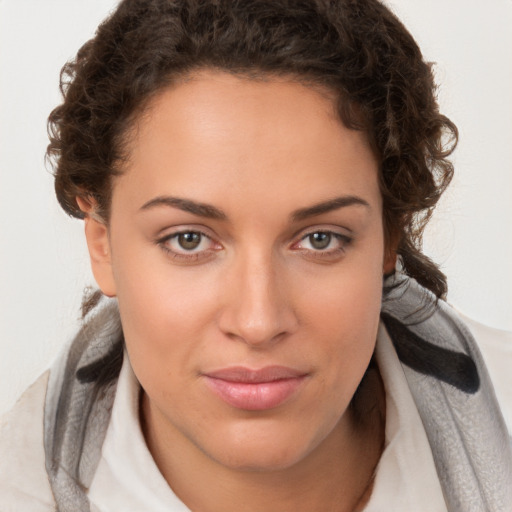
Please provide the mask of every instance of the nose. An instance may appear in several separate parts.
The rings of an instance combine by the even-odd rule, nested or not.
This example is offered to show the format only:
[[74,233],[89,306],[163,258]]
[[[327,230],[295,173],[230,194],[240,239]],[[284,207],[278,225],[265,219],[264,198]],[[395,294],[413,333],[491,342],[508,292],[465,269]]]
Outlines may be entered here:
[[297,329],[298,321],[293,305],[291,289],[286,285],[286,277],[272,256],[253,255],[241,256],[228,273],[224,294],[224,299],[219,324],[221,330],[228,336],[234,339],[238,339],[254,347],[264,347],[274,343],[292,333]]

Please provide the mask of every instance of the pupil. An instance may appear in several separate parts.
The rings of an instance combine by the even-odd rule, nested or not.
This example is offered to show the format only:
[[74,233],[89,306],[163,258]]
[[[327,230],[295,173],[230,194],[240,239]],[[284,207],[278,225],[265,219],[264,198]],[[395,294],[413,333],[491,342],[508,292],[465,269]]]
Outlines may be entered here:
[[178,240],[179,244],[183,249],[188,250],[192,250],[198,247],[200,243],[201,239],[201,234],[193,232],[183,233],[178,236]]
[[327,233],[315,233],[311,235],[310,236],[310,241],[312,246],[316,249],[324,249],[330,244],[331,240],[331,235]]

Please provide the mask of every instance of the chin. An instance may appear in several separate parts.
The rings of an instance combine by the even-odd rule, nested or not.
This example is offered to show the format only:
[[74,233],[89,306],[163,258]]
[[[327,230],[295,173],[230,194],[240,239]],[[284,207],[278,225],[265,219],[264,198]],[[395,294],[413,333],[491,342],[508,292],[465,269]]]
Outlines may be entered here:
[[242,424],[233,425],[228,431],[220,435],[217,443],[208,447],[204,446],[203,450],[214,460],[225,467],[235,470],[253,472],[264,472],[285,470],[298,464],[309,456],[326,436],[320,433],[314,434],[297,428],[292,425],[280,425],[278,421],[272,421],[265,425],[263,420],[254,422],[250,425]]
[[222,452],[216,460],[221,465],[232,470],[247,472],[274,472],[288,469],[297,464],[307,456],[307,452],[297,447],[285,446],[276,447],[274,443],[266,446],[246,447],[243,449],[226,450]]

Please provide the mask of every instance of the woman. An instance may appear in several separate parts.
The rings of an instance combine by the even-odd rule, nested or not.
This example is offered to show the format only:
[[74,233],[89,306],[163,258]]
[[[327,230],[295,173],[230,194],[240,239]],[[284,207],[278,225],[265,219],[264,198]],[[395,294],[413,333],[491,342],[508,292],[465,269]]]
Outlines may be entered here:
[[39,510],[417,510],[427,502],[429,510],[507,510],[511,502],[512,459],[507,431],[474,338],[480,329],[470,328],[442,300],[447,290],[444,275],[418,248],[425,222],[453,174],[448,158],[458,134],[454,125],[437,111],[432,74],[412,38],[394,16],[378,2],[183,2],[126,0],[66,67],[62,77],[64,102],[51,113],[49,156],[55,161],[56,194],[65,212],[84,219],[92,269],[100,290],[85,305],[85,325],[54,367],[35,384],[8,417],[3,431],[5,508]]

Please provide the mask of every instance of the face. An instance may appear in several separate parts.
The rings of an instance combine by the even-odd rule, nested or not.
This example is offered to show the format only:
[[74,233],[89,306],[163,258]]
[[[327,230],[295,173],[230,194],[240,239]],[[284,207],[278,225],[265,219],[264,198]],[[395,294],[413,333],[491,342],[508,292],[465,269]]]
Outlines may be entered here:
[[88,236],[95,275],[104,292],[118,297],[127,350],[135,373],[145,392],[146,409],[155,430],[176,445],[195,451],[226,467],[263,470],[290,467],[321,449],[346,430],[350,420],[347,408],[373,353],[379,318],[383,272],[385,268],[381,200],[377,174],[378,164],[363,133],[345,128],[336,118],[329,94],[286,80],[253,81],[217,72],[203,72],[155,97],[130,139],[130,160],[114,183],[110,223],[105,235],[96,221],[90,220]]

